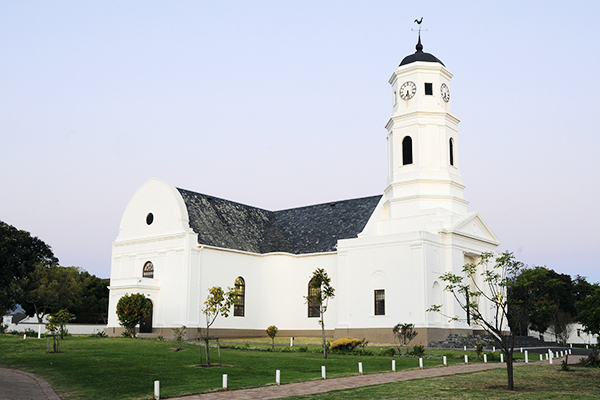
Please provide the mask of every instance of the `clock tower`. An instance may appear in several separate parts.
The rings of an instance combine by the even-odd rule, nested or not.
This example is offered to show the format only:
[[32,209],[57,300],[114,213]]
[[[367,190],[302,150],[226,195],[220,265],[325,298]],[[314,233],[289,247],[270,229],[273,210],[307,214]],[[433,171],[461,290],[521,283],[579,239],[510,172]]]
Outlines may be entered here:
[[[386,126],[388,146],[388,175],[384,208],[388,219],[408,219],[413,222],[398,224],[396,228],[403,226],[409,229],[437,230],[458,217],[467,213],[467,202],[463,197],[463,186],[460,170],[458,131],[457,127],[459,120],[451,111],[451,82],[452,74],[438,58],[431,54],[423,52],[423,47],[419,36],[416,52],[404,58],[389,80],[393,94],[393,111],[392,116]],[[437,223],[432,226],[431,214],[436,214]]]

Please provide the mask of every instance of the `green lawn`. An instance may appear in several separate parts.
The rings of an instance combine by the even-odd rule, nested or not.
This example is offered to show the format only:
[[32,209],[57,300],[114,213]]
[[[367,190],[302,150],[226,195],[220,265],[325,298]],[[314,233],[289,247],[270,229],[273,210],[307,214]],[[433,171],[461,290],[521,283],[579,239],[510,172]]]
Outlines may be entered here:
[[571,371],[562,371],[559,365],[529,365],[515,367],[515,391],[506,391],[506,369],[502,368],[479,372],[445,377],[422,379],[378,385],[305,396],[298,396],[287,398],[291,400],[307,400],[358,399],[362,400],[375,399],[524,399],[540,400],[545,399],[600,399],[600,369],[596,369],[580,367],[571,367]]
[[[217,390],[221,388],[223,374],[228,374],[228,389],[247,388],[274,384],[276,369],[281,370],[281,384],[321,378],[321,365],[326,366],[328,378],[358,374],[358,362],[362,362],[365,374],[390,371],[392,358],[396,360],[396,370],[418,368],[418,359],[405,357],[342,355],[331,355],[325,361],[319,353],[253,351],[226,349],[221,350],[223,366],[214,368],[199,367],[198,346],[193,344],[185,344],[183,351],[175,352],[176,342],[145,339],[79,337],[69,337],[62,341],[60,354],[46,353],[46,339],[29,338],[25,340],[18,336],[0,334],[0,366],[19,369],[33,373],[47,380],[63,399],[121,399],[150,398],[153,393],[153,381],[160,380],[161,396],[165,397],[199,393]],[[462,352],[427,351],[426,355],[447,354],[449,364],[463,363]],[[425,368],[443,364],[440,357],[423,359]],[[210,353],[213,361],[217,360],[216,349]],[[473,358],[474,352],[466,352]],[[380,348],[371,348],[377,353]]]

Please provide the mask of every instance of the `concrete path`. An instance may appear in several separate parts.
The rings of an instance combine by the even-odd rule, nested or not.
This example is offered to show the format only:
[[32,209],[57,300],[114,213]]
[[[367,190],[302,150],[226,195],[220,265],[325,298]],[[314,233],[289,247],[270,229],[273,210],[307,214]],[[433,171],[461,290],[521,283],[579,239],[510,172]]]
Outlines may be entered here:
[[[215,400],[220,399],[227,400],[272,399],[292,396],[305,395],[386,383],[425,378],[446,376],[505,367],[505,363],[478,363],[476,364],[457,364],[446,367],[436,367],[423,369],[353,376],[286,384],[279,386],[269,386],[250,389],[235,390],[225,392],[221,391],[212,393],[172,398],[172,400]],[[568,364],[576,364],[582,356],[570,355]],[[560,364],[563,359],[554,359],[554,364]],[[528,364],[548,364],[548,361],[538,362]],[[515,366],[525,366],[525,363],[516,363]]]
[[60,400],[60,398],[46,381],[32,374],[18,370],[10,369],[0,368],[0,400]]

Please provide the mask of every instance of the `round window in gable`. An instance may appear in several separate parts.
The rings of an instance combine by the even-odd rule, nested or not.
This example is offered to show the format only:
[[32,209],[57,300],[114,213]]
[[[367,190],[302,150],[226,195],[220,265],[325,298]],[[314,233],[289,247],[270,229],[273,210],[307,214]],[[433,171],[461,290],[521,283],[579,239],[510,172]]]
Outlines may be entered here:
[[148,225],[152,224],[154,218],[152,213],[149,213],[146,218],[146,222]]

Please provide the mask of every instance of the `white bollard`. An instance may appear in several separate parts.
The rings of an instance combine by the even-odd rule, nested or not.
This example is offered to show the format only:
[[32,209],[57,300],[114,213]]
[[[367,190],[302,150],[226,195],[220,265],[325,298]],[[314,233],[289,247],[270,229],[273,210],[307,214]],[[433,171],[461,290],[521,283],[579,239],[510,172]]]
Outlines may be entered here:
[[571,342],[570,344],[570,348],[572,348],[573,347]]
[[276,370],[276,382],[277,386],[280,386],[280,370]]
[[26,339],[26,334],[24,334],[23,337],[23,339]]
[[504,357],[503,353],[500,353],[500,360],[502,364],[504,361]]
[[543,354],[540,353],[540,361],[543,361]]
[[419,365],[420,369],[423,369],[423,359],[421,358],[419,358]]
[[464,355],[465,362],[467,365],[468,361],[468,355]]
[[293,346],[294,337],[290,337],[290,347],[294,347]]
[[571,349],[568,350],[569,355],[573,354],[572,353]]
[[160,397],[160,384],[158,380],[156,381],[154,381],[154,397],[155,399],[159,399]]
[[324,366],[322,366],[322,379],[326,379],[326,367]]
[[520,352],[523,353],[523,349],[524,348],[520,347]]
[[447,357],[445,356],[443,356],[443,365],[446,366],[447,366]]
[[549,355],[549,364],[553,364],[553,356],[551,352]]
[[467,349],[467,346],[464,346],[464,351],[468,350]]
[[392,360],[392,371],[395,372],[396,370],[396,360]]
[[484,361],[484,363],[487,363],[487,354],[485,354],[483,355]]
[[525,363],[528,363],[529,361],[528,356],[528,352],[529,351],[525,350]]
[[497,351],[496,350],[495,346],[493,346],[493,352]]
[[41,337],[41,325],[38,325],[38,339],[42,338]]
[[358,364],[359,374],[362,375],[363,373],[363,369],[362,362],[359,362]]
[[586,349],[588,349],[588,345],[586,343]]
[[545,359],[548,360],[548,353],[545,354]]

